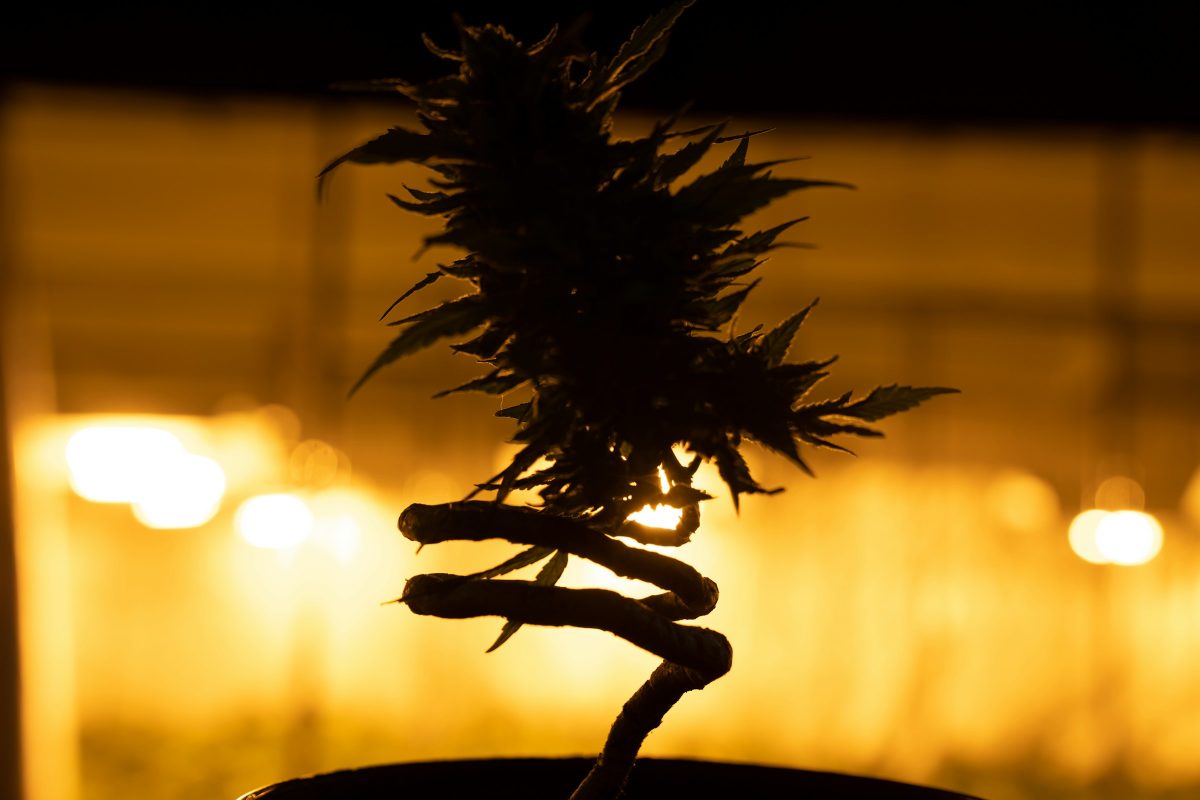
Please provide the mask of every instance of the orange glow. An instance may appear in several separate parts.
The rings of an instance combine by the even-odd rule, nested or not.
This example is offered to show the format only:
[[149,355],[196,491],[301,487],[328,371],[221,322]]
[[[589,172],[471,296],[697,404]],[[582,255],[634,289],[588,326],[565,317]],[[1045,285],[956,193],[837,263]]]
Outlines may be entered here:
[[1095,533],[1096,547],[1109,562],[1123,566],[1134,566],[1144,564],[1156,557],[1163,546],[1163,530],[1161,525],[1153,516],[1139,511],[1123,510],[1107,513],[1098,523]]
[[256,547],[267,549],[286,549],[296,546],[309,537],[314,525],[313,513],[302,499],[292,494],[275,493],[255,496],[243,502],[236,512],[234,524],[240,536],[248,543]]
[[147,527],[158,529],[196,528],[216,516],[226,489],[226,478],[220,464],[211,458],[188,452],[176,434],[161,425],[166,424],[182,425],[178,419],[166,422],[145,416],[135,424],[92,424],[81,427],[68,440],[65,450],[70,486],[82,497],[93,502],[130,504],[135,518]]
[[85,427],[70,437],[65,453],[72,487],[79,495],[94,502],[113,503],[132,503],[140,501],[160,470],[182,457],[186,453],[178,437],[167,431],[149,426],[109,425]]
[[[344,392],[387,339],[378,308],[451,253],[408,262],[429,230],[379,199],[427,177],[419,168],[346,171],[316,207],[311,177],[325,159],[399,121],[391,107],[125,94],[6,86],[0,142],[5,312],[16,482],[26,760],[34,797],[71,800],[140,795],[230,797],[279,777],[383,761],[594,752],[617,710],[653,667],[653,659],[604,633],[531,628],[485,657],[502,623],[492,618],[458,623],[415,617],[393,603],[411,573],[486,569],[514,553],[494,542],[415,547],[396,532],[396,516],[409,503],[454,501],[495,471],[496,446],[514,427],[489,415],[515,399],[465,394],[432,403],[428,395],[479,374],[471,359],[413,358],[345,402]],[[795,235],[820,251],[780,250],[738,330],[783,319],[796,301],[829,298],[803,332],[797,358],[841,355],[843,387],[910,378],[963,387],[961,401],[886,427],[887,442],[863,441],[858,459],[806,449],[816,481],[762,450],[748,449],[752,470],[778,497],[743,496],[736,512],[714,468],[702,465],[695,484],[712,495],[692,543],[670,551],[719,583],[722,601],[700,624],[726,633],[736,647],[733,673],[685,699],[648,741],[646,752],[844,770],[944,785],[999,800],[1200,796],[1200,695],[1193,669],[1200,660],[1200,474],[1192,404],[1200,253],[1200,143],[1185,136],[1131,133],[1130,162],[1137,164],[1138,273],[1132,282],[1139,364],[1156,389],[1139,395],[1134,458],[1165,544],[1136,569],[1098,569],[1068,551],[1062,499],[1078,491],[1083,415],[1112,368],[1094,327],[1098,135],[1086,130],[989,131],[763,120],[777,131],[752,143],[756,161],[812,153],[792,174],[849,179],[863,191],[816,193],[753,222],[757,230],[810,214],[812,227]],[[118,502],[153,520],[142,490],[170,471],[146,469],[186,453],[218,463],[226,482],[216,515],[185,535],[153,535]],[[1099,564],[1154,550],[1155,527],[1110,527],[1097,545],[1105,510],[1143,511],[1129,485],[1070,524],[1070,549]],[[237,528],[238,506],[265,493],[291,497],[258,531],[283,551],[249,545]],[[77,431],[94,426],[156,428],[139,460],[127,442],[67,444]],[[651,593],[572,557],[564,582]],[[426,291],[456,296],[446,279]]]
[[1114,564],[1122,566],[1135,566],[1147,563],[1158,555],[1163,546],[1163,529],[1161,523],[1153,516],[1144,512],[1129,510],[1107,511],[1100,509],[1092,509],[1080,513],[1072,522],[1069,531],[1069,538],[1072,548],[1079,557],[1093,564]]
[[134,516],[147,527],[161,529],[193,528],[205,524],[217,514],[226,486],[225,476],[219,464],[210,458],[189,453],[164,465],[147,483],[145,492],[132,505]]
[[[649,504],[629,515],[628,519],[650,527],[668,529],[675,529],[682,518],[682,510],[665,504],[657,504],[652,507]],[[664,469],[660,466],[658,471],[659,475],[660,489],[664,494],[670,490],[671,486]]]
[[1070,524],[1068,536],[1072,550],[1082,559],[1093,564],[1101,564],[1108,563],[1110,559],[1100,548],[1097,539],[1097,535],[1100,524],[1109,513],[1099,509],[1090,509],[1082,512],[1075,517]]

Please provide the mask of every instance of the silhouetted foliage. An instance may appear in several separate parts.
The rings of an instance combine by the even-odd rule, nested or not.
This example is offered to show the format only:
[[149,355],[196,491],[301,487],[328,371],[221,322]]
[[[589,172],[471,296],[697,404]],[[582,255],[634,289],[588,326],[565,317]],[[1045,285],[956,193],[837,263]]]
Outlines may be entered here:
[[[673,622],[707,613],[716,601],[716,586],[676,560],[653,554],[652,564],[611,536],[681,545],[699,525],[698,503],[710,497],[690,485],[700,462],[714,462],[736,505],[742,494],[772,492],[754,479],[739,448],[752,438],[808,471],[802,445],[845,450],[832,436],[880,436],[869,424],[952,389],[885,386],[858,398],[811,399],[834,359],[791,363],[785,357],[813,304],[769,330],[734,334],[729,325],[758,281],[754,274],[794,222],[750,233],[740,228],[744,217],[796,190],[844,184],[776,175],[777,161],[749,162],[750,139],[764,130],[730,134],[723,123],[675,132],[676,118],[658,124],[642,139],[618,140],[610,128],[621,90],[663,57],[670,29],[691,0],[683,0],[648,19],[610,59],[581,48],[576,27],[526,46],[498,26],[460,27],[459,50],[446,50],[425,39],[430,52],[459,66],[457,73],[417,86],[393,79],[375,84],[415,100],[421,132],[395,127],[328,164],[320,177],[344,163],[420,162],[432,172],[428,189],[406,188],[408,197],[388,196],[403,209],[446,219],[425,244],[455,246],[468,254],[424,276],[390,308],[446,275],[467,284],[467,294],[392,323],[401,330],[354,387],[396,360],[445,338],[486,366],[486,374],[446,391],[527,392],[529,399],[497,412],[518,422],[513,440],[522,446],[507,467],[475,489],[494,492],[494,501],[411,507],[400,520],[404,534],[421,542],[499,536],[531,546],[502,565],[470,576],[417,576],[402,598],[416,612],[458,617],[489,613],[508,617],[496,648],[526,622],[605,627],[658,653],[687,674],[677,693],[702,686],[728,669],[728,643],[716,633]],[[647,578],[669,591],[638,601],[604,592],[639,608],[554,587],[570,554],[583,555],[624,574]],[[678,530],[658,535],[626,520],[639,507],[664,503],[686,510]],[[654,637],[704,639],[705,657],[691,661]],[[536,511],[502,504],[516,489],[537,490],[542,502]],[[699,175],[690,174],[704,155],[723,144],[731,148],[720,167]],[[497,581],[498,576],[549,558],[533,582]],[[606,796],[620,789],[620,780],[607,779],[577,796]],[[547,604],[579,611],[562,619]],[[601,760],[616,761],[612,737]],[[628,760],[651,727],[643,725]],[[677,459],[673,448],[689,452],[688,464]]]

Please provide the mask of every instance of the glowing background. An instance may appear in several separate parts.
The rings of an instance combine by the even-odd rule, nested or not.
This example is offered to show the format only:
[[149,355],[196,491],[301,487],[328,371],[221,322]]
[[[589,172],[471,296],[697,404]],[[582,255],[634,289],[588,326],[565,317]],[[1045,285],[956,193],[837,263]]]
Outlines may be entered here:
[[[474,755],[590,752],[655,659],[601,633],[528,629],[485,658],[499,621],[445,622],[414,617],[390,604],[410,572],[479,569],[510,549],[488,545],[440,545],[419,555],[394,532],[394,517],[408,502],[452,500],[495,467],[509,424],[489,418],[495,398],[428,396],[471,375],[471,362],[431,352],[387,372],[347,404],[344,391],[387,338],[377,314],[427,268],[410,261],[427,222],[400,214],[383,197],[418,171],[349,169],[335,177],[323,207],[314,204],[313,172],[331,156],[397,120],[380,107],[193,100],[27,88],[7,96],[1,133],[6,367],[15,440],[26,755],[32,798],[99,800],[138,791],[164,798],[217,798],[293,774],[381,761]],[[758,149],[762,159],[811,153],[796,174],[856,182],[859,192],[808,192],[763,216],[762,226],[811,213],[796,235],[820,249],[779,253],[742,326],[775,319],[821,295],[798,355],[842,355],[828,392],[895,381],[955,385],[965,393],[888,424],[889,439],[860,445],[861,460],[816,456],[817,482],[764,455],[758,468],[784,495],[748,499],[738,520],[724,499],[708,504],[700,533],[682,554],[722,586],[722,603],[706,623],[731,635],[737,655],[733,673],[676,708],[646,751],[855,771],[945,785],[998,798],[1182,798],[1200,791],[1199,587],[1200,279],[1197,274],[1200,142],[1163,133],[1114,137],[1097,131],[870,128],[783,124]],[[209,476],[202,526],[152,531],[126,505],[90,503],[70,491],[69,441],[80,428],[102,424],[151,427],[169,464],[190,464]],[[1162,551],[1144,567],[1095,566],[1073,554],[1067,536],[1072,517],[1090,507],[1151,511],[1162,527]],[[271,518],[298,517],[278,531],[246,526],[255,496],[302,498]],[[1130,474],[1145,493],[1140,501],[1100,498],[1105,479]],[[137,494],[144,517],[162,494]],[[596,580],[573,564],[569,579]]]

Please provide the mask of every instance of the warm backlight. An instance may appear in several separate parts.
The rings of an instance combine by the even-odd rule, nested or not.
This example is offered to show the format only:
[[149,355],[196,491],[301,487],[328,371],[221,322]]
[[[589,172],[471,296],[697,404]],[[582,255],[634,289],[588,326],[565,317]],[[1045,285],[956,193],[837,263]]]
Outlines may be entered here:
[[178,438],[170,432],[152,427],[111,425],[85,427],[70,437],[66,449],[70,486],[78,494],[89,501],[107,503],[134,503],[146,498],[148,487],[161,469],[184,456],[186,452]]
[[1131,510],[1107,511],[1099,509],[1089,509],[1076,516],[1070,525],[1069,538],[1072,549],[1078,556],[1091,563],[1100,564],[1110,563],[1122,566],[1135,566],[1147,563],[1161,552],[1163,541],[1163,530],[1161,524],[1151,515],[1144,512]]
[[148,527],[160,529],[193,528],[208,522],[217,513],[226,488],[226,477],[220,465],[212,459],[189,452],[176,435],[167,430],[150,425],[94,425],[80,429],[69,438],[65,451],[70,485],[78,495],[93,502],[130,504],[137,519]]
[[1089,563],[1098,564],[1108,563],[1109,559],[1100,551],[1096,539],[1097,529],[1100,523],[1109,512],[1098,509],[1090,509],[1082,512],[1075,517],[1069,527],[1069,542],[1072,549],[1078,556]]
[[284,549],[296,546],[308,538],[314,528],[314,515],[302,499],[294,495],[280,493],[255,496],[242,503],[235,514],[235,529],[244,540],[255,547],[270,549]]
[[[663,504],[653,506],[647,505],[630,515],[628,519],[649,527],[669,529],[673,529],[677,527],[682,517],[682,509]],[[659,473],[660,488],[664,494],[670,490],[670,483],[664,471],[660,466]]]
[[1147,563],[1160,552],[1163,542],[1163,529],[1154,517],[1144,512],[1129,510],[1123,510],[1108,513],[1100,520],[1095,532],[1096,547],[1110,563],[1125,566],[1133,566]]
[[176,529],[197,527],[209,521],[217,512],[226,487],[226,479],[221,467],[212,459],[194,454],[185,453],[164,463],[159,471],[147,480],[144,495],[132,505],[134,516],[147,527],[159,529]]

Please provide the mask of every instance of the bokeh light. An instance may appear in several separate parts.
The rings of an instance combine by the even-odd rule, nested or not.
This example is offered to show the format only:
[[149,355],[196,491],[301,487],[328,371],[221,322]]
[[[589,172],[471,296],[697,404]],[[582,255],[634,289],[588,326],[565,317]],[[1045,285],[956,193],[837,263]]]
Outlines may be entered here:
[[1069,531],[1069,540],[1073,551],[1081,558],[1093,564],[1115,564],[1121,566],[1135,566],[1147,563],[1161,552],[1163,541],[1163,528],[1156,518],[1144,512],[1126,509],[1115,511],[1108,511],[1101,509],[1092,509],[1081,512],[1072,522]]
[[[648,504],[629,516],[628,519],[649,527],[668,529],[675,529],[682,518],[682,510],[666,504],[659,504],[652,507]],[[658,472],[661,491],[665,494],[670,490],[671,486],[664,469],[660,466]]]
[[1075,554],[1087,562],[1094,564],[1107,564],[1109,560],[1100,549],[1097,542],[1097,528],[1108,512],[1098,509],[1090,509],[1082,512],[1076,516],[1070,524],[1068,537],[1070,545]]
[[1095,544],[1107,561],[1122,566],[1134,566],[1149,562],[1161,551],[1163,540],[1163,530],[1161,524],[1151,515],[1140,511],[1122,510],[1106,513],[1097,525],[1095,532]]
[[187,453],[178,437],[168,431],[153,427],[126,425],[97,425],[83,428],[70,437],[66,449],[70,485],[75,492],[87,500],[104,503],[137,503],[146,497],[147,489],[164,465],[171,464]]
[[305,502],[294,494],[274,493],[255,496],[243,502],[235,514],[235,529],[246,542],[256,547],[268,549],[286,549],[298,545],[311,535],[314,525],[314,515]]
[[226,478],[220,466],[211,458],[182,452],[178,457],[161,465],[159,470],[145,483],[143,496],[131,505],[134,515],[146,527],[158,529],[178,529],[198,527],[212,519],[219,509],[226,486]]

